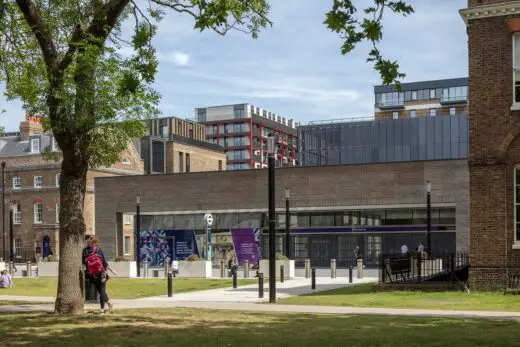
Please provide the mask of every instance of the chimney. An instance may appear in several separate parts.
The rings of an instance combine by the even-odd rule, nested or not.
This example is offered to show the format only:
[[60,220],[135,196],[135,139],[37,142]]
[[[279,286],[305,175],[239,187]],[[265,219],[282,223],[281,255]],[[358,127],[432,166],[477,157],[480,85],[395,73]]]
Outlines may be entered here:
[[41,117],[39,116],[35,116],[27,115],[26,113],[25,121],[20,122],[20,137],[23,138],[29,138],[30,136],[43,133],[43,127],[41,123]]

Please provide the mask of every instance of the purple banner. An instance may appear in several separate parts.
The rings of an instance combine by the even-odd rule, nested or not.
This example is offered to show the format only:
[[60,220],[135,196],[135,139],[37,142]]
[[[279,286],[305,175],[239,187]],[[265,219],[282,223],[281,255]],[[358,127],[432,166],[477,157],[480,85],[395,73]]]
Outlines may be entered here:
[[231,232],[234,248],[237,259],[238,264],[243,265],[244,260],[248,260],[250,264],[257,266],[259,264],[261,256],[260,255],[260,251],[257,243],[255,239],[254,230],[255,229],[249,228],[245,229],[232,229]]

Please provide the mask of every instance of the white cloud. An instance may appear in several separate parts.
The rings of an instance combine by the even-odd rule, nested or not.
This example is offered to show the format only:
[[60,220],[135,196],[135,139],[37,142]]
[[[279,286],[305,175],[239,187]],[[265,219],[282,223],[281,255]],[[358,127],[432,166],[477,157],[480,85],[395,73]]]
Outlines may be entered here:
[[157,56],[158,56],[159,61],[162,62],[172,64],[176,66],[187,66],[190,60],[190,56],[186,53],[181,51],[172,51],[166,53],[158,52]]

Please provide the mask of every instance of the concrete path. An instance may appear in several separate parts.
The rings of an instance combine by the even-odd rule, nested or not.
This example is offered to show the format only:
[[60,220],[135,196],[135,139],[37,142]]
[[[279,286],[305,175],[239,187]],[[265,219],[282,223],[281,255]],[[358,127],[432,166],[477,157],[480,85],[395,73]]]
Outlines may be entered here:
[[[502,319],[509,319],[520,320],[520,312],[469,311],[439,310],[407,309],[371,308],[345,307],[315,306],[293,305],[279,305],[248,303],[214,302],[200,302],[178,301],[170,299],[170,301],[164,300],[114,300],[115,309],[167,308],[185,308],[218,310],[249,311],[271,313],[295,313],[318,314],[349,315],[396,316],[417,317],[459,318]],[[53,312],[54,305],[42,304],[44,305],[22,305],[0,306],[0,313],[27,312]],[[94,304],[87,304],[85,310],[89,311],[95,311],[99,310],[99,306]]]

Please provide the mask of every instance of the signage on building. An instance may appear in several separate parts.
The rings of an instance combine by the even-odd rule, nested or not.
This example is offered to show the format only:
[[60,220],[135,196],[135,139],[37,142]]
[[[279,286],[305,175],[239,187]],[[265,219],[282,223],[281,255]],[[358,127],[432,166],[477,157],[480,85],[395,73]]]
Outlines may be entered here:
[[255,266],[259,264],[260,258],[260,251],[257,243],[255,239],[254,230],[253,228],[249,228],[245,229],[232,229],[231,231],[235,253],[236,255],[238,264],[242,265],[246,259],[250,264],[255,265]]

